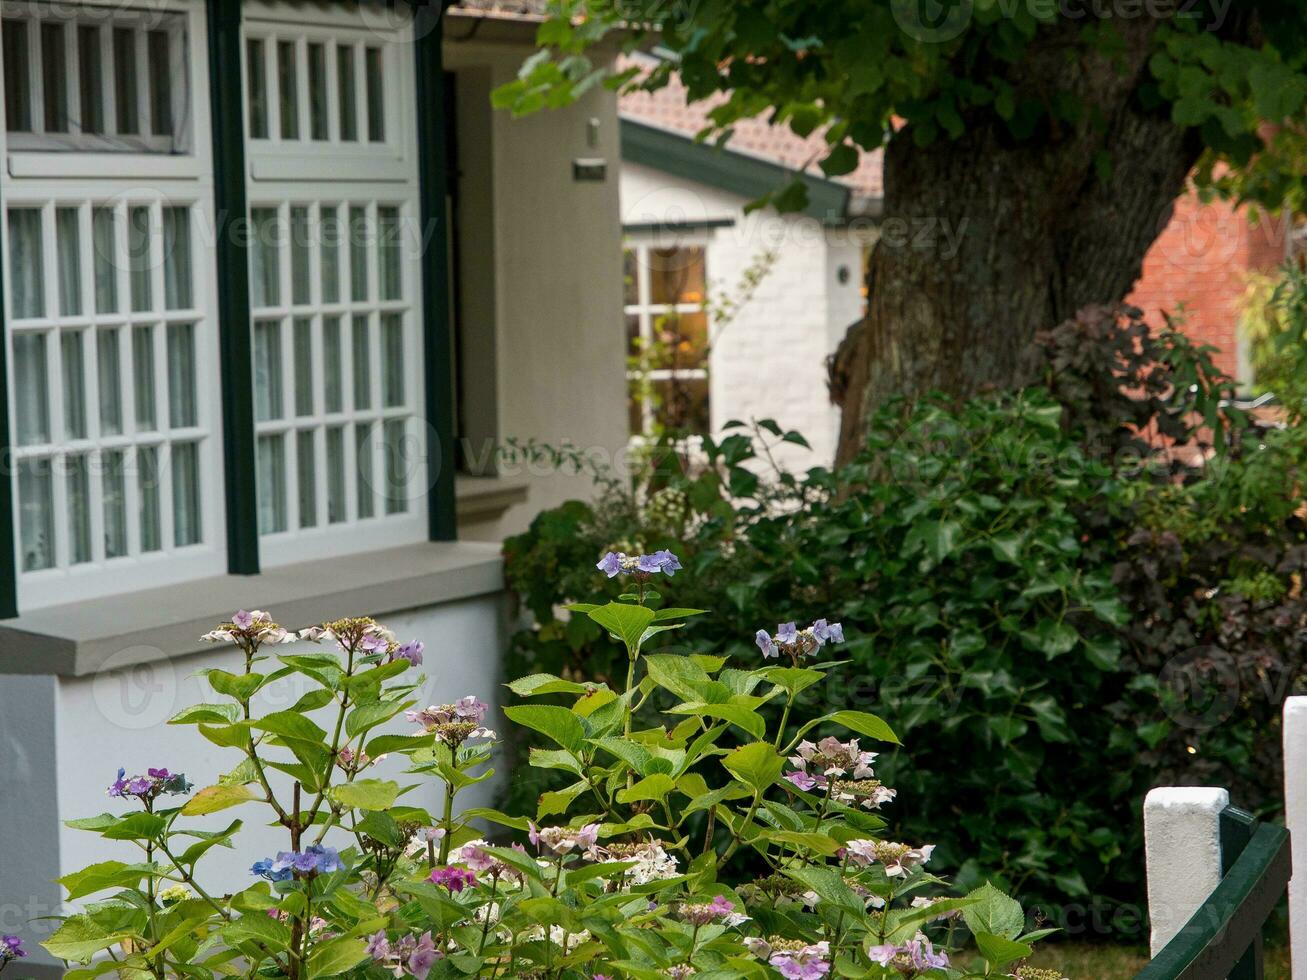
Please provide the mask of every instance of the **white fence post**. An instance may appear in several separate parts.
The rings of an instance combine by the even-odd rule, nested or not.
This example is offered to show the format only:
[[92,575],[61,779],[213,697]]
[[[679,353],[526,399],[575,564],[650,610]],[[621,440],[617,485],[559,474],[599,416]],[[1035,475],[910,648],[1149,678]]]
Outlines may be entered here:
[[1284,789],[1286,826],[1291,836],[1291,855],[1294,871],[1289,884],[1289,905],[1291,960],[1291,976],[1307,977],[1307,696],[1294,696],[1286,699],[1283,709]]
[[1218,885],[1221,879],[1220,814],[1230,802],[1226,789],[1199,787],[1160,787],[1149,791],[1144,804],[1144,818],[1148,901],[1151,926],[1150,954],[1155,956],[1178,932]]

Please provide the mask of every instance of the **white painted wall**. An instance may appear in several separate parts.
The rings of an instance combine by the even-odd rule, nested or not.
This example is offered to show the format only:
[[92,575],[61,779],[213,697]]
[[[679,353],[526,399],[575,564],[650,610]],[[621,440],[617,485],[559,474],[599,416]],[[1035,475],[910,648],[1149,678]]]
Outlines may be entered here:
[[[473,371],[462,396],[481,452],[489,439],[535,439],[555,445],[567,443],[614,458],[626,445],[624,355],[621,325],[621,236],[618,208],[619,140],[615,94],[597,86],[573,106],[518,118],[488,105],[491,89],[514,78],[521,64],[534,50],[530,25],[519,43],[452,42],[447,31],[446,67],[456,74],[464,215],[463,317],[465,334],[472,332]],[[487,540],[520,530],[538,510],[592,492],[588,478],[561,475],[547,468],[520,469],[501,465],[500,474],[530,476],[529,499],[497,520],[466,529],[465,537]],[[574,181],[572,165],[580,157],[606,160],[608,177],[601,182]]]
[[[110,859],[138,861],[140,853],[132,844],[103,841],[96,835],[63,827],[65,819],[131,811],[131,805],[105,797],[120,765],[131,775],[152,766],[183,772],[199,788],[213,783],[240,760],[239,753],[211,745],[191,726],[165,727],[166,720],[186,705],[215,699],[196,671],[213,667],[239,672],[242,661],[232,646],[89,677],[0,676],[6,694],[21,690],[24,697],[4,700],[17,708],[0,712],[0,750],[7,756],[4,793],[0,793],[0,823],[6,838],[0,868],[0,931],[23,934],[32,950],[52,925],[29,920],[56,912],[63,893],[52,881],[89,864]],[[382,617],[401,639],[420,638],[427,644],[421,703],[444,703],[472,693],[496,705],[501,682],[498,669],[505,638],[504,597],[493,595]],[[203,829],[221,829],[237,816],[245,820],[234,850],[214,849],[201,864],[200,881],[218,892],[241,889],[251,884],[250,864],[289,846],[283,830],[266,826],[269,809],[250,803],[193,822]],[[260,712],[289,708],[309,687],[292,676],[260,692]],[[499,779],[466,790],[458,797],[459,807],[492,805]],[[439,786],[428,782],[402,800],[438,813],[443,797]],[[403,759],[395,756],[369,771],[380,777],[415,783],[415,777],[402,777]],[[274,776],[274,786],[283,800],[289,798],[288,780]],[[400,717],[385,730],[407,733],[414,727]],[[503,728],[497,709],[488,724]],[[337,834],[336,847],[347,847],[345,836]],[[296,645],[278,648],[282,652],[298,651]],[[24,964],[51,961],[35,957]]]
[[[747,198],[688,181],[642,165],[627,163],[622,166],[622,224],[689,223],[728,219],[734,224],[681,235],[688,244],[704,238],[710,292],[736,297],[741,274],[770,248],[779,256],[767,277],[730,323],[714,326],[710,394],[712,422],[718,428],[728,420],[773,417],[783,426],[801,431],[814,448],[811,454],[791,445],[781,449],[785,464],[802,469],[833,460],[840,414],[830,403],[826,385],[826,360],[861,311],[861,246],[854,235],[842,229],[829,229],[807,217],[762,211],[744,214]],[[840,266],[848,267],[847,283],[838,282]],[[663,235],[670,244],[675,235]]]

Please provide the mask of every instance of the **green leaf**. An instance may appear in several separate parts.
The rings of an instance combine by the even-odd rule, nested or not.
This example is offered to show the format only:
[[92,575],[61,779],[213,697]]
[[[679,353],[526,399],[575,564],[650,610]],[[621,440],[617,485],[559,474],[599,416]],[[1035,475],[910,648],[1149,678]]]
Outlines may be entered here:
[[865,908],[862,900],[850,888],[838,871],[830,867],[813,866],[796,869],[786,869],[785,874],[814,892],[825,902],[842,911],[858,916],[865,915]]
[[252,727],[286,738],[317,743],[325,743],[327,733],[307,718],[290,710],[273,713],[251,722]]
[[239,675],[215,668],[207,671],[206,675],[210,685],[216,693],[223,694],[243,702],[248,700],[260,687],[265,679],[264,675],[255,673]]
[[94,864],[58,879],[68,891],[67,899],[71,901],[99,891],[111,888],[135,888],[150,870],[150,866],[139,864],[130,865],[119,861],[111,860]]
[[212,704],[202,703],[189,706],[176,714],[173,718],[169,720],[168,724],[197,724],[203,722],[207,723],[226,724],[234,723],[238,720],[240,711],[237,705],[228,703]]
[[360,705],[352,710],[346,720],[346,733],[351,738],[355,738],[361,733],[371,729],[391,719],[406,707],[410,702],[396,700],[374,702]]
[[127,815],[102,832],[102,836],[107,839],[124,840],[157,840],[168,824],[163,817],[156,814],[144,812],[137,812]]
[[772,745],[762,742],[754,742],[735,749],[723,759],[723,766],[731,773],[760,794],[764,792],[778,780],[785,761]]
[[580,718],[570,710],[562,707],[545,705],[517,705],[504,708],[504,714],[510,721],[543,734],[570,752],[579,753],[583,746],[586,736],[585,728]]
[[856,148],[848,144],[844,143],[833,148],[825,159],[820,162],[821,169],[829,177],[841,176],[850,173],[857,168],[860,158]]
[[261,798],[245,784],[218,784],[202,789],[183,805],[181,812],[185,815],[201,815],[215,812],[247,802],[254,801]]
[[55,933],[40,944],[54,957],[71,962],[88,963],[94,954],[119,943],[125,934],[107,932],[87,915],[74,915],[66,920]]
[[725,702],[730,696],[729,689],[719,682],[713,680],[702,666],[688,657],[669,654],[655,654],[645,658],[645,663],[650,679],[686,702],[707,702],[714,703]]
[[968,894],[967,898],[973,901],[962,909],[964,918],[973,935],[986,933],[1007,939],[1014,939],[1021,934],[1025,923],[1025,917],[1020,904],[988,882]]
[[587,615],[595,622],[615,636],[625,645],[629,653],[633,654],[638,651],[641,638],[648,627],[654,620],[655,613],[647,607],[629,604],[611,602],[603,606],[587,611]]
[[1034,949],[1030,945],[986,932],[977,932],[974,936],[978,949],[991,966],[998,968],[1030,956]]
[[308,960],[308,975],[310,979],[342,974],[363,962],[368,956],[364,942],[359,939],[341,937],[318,945]]
[[904,540],[905,553],[911,554],[919,550],[923,551],[933,564],[938,564],[954,552],[958,544],[962,529],[958,522],[926,520],[914,524]]
[[675,782],[670,775],[656,773],[638,781],[630,787],[620,790],[617,794],[617,800],[621,803],[630,803],[642,801],[656,801],[666,799],[671,793],[675,787]]
[[587,694],[598,685],[585,684],[564,680],[552,674],[541,673],[527,676],[514,681],[507,685],[514,693],[521,697],[558,693]]
[[663,622],[668,620],[679,619],[706,614],[708,611],[703,609],[680,607],[669,607],[660,609],[654,611],[654,622]]
[[334,801],[343,806],[362,810],[375,811],[387,810],[393,805],[400,792],[399,784],[393,781],[374,779],[363,779],[336,785],[328,789],[328,794]]
[[860,735],[894,744],[901,744],[891,727],[878,716],[866,712],[851,710],[840,710],[828,716],[829,720]]
[[824,672],[808,668],[794,667],[770,667],[761,672],[767,681],[776,685],[792,695],[796,695],[821,680],[826,676]]
[[704,704],[683,704],[674,709],[675,713],[725,720],[739,727],[756,739],[762,739],[766,728],[765,721],[755,708],[736,703]]

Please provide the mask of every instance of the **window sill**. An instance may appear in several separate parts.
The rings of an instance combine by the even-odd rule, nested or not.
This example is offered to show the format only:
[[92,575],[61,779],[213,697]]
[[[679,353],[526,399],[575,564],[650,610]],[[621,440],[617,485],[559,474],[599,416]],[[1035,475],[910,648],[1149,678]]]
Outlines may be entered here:
[[429,542],[355,555],[348,558],[275,567],[257,576],[219,576],[111,597],[34,610],[0,623],[0,674],[54,674],[72,676],[93,674],[107,666],[118,668],[198,652],[209,647],[197,638],[239,608],[267,608],[287,627],[299,627],[341,615],[382,615],[497,593],[503,589],[502,563],[497,545]]
[[513,506],[526,502],[528,498],[528,479],[524,477],[475,476],[460,474],[455,478],[456,512],[459,525],[485,522],[497,519]]

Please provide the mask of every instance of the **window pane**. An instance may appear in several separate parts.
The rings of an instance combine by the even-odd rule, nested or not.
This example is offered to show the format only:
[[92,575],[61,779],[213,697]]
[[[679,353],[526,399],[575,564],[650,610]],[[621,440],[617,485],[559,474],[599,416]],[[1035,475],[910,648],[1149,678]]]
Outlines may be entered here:
[[96,311],[101,314],[117,312],[117,250],[115,228],[115,212],[109,207],[94,208],[92,221]]
[[252,276],[253,305],[257,307],[275,306],[279,304],[280,293],[279,250],[280,238],[277,208],[252,208],[251,215],[252,233],[254,237],[251,250],[253,267]]
[[639,295],[638,291],[639,283],[639,253],[634,249],[626,249],[623,254],[624,269],[623,274],[624,296],[623,301],[626,306],[634,305],[639,302]]
[[703,312],[691,313],[672,313],[656,315],[652,327],[654,343],[649,361],[649,368],[681,369],[705,367],[708,351],[708,327],[707,314]]
[[336,413],[343,410],[343,374],[341,331],[341,317],[331,316],[323,319],[324,359],[324,390],[325,412]]
[[49,420],[46,339],[45,333],[24,333],[13,334],[16,423],[16,434],[19,445],[43,444],[49,441]]
[[653,391],[655,420],[664,430],[679,433],[707,433],[710,427],[708,392],[708,381],[704,378],[675,378],[677,379],[653,381],[651,385]]
[[30,132],[32,128],[31,105],[31,65],[29,55],[27,21],[5,18],[0,26],[3,32],[3,76],[5,91],[6,129],[12,132]]
[[352,344],[353,366],[353,409],[358,410],[371,408],[371,372],[370,355],[371,351],[369,319],[367,315],[357,315],[353,317]]
[[298,521],[301,528],[316,526],[317,521],[316,512],[316,476],[314,434],[312,431],[299,431],[296,436],[298,495]]
[[338,523],[346,520],[344,427],[331,427],[326,430],[327,507],[329,523]]
[[309,212],[307,207],[296,206],[290,208],[290,250],[292,303],[298,305],[306,305],[312,302],[310,275],[311,246],[309,224]]
[[645,345],[641,336],[641,315],[636,313],[625,314],[626,335],[628,342],[628,356],[638,357],[642,355]]
[[249,131],[251,138],[268,138],[266,66],[263,41],[258,39],[248,39],[246,48]]
[[385,468],[385,513],[390,514],[401,513],[407,511],[406,489],[408,481],[409,464],[406,455],[405,437],[407,424],[405,419],[391,419],[384,422],[383,464]]
[[299,138],[298,99],[298,79],[295,42],[282,41],[277,45],[280,122],[280,135],[283,140],[295,140]]
[[128,209],[128,253],[130,276],[130,289],[131,309],[136,312],[152,310],[153,306],[152,300],[150,248],[150,210],[148,206],[135,206]]
[[372,517],[375,512],[374,500],[371,431],[372,425],[365,423],[354,426],[356,458],[356,490],[358,506],[358,517],[362,519]]
[[181,547],[201,542],[200,509],[199,458],[198,444],[193,442],[173,444],[171,465],[172,479],[173,528],[174,546]]
[[169,206],[162,209],[164,261],[165,308],[170,309],[188,309],[193,306],[190,210],[183,206]]
[[67,469],[66,478],[67,512],[70,555],[69,560],[72,565],[91,561],[90,491],[89,474],[86,455],[68,457],[66,463]]
[[42,66],[42,95],[44,107],[44,128],[46,132],[68,132],[67,68],[64,24],[45,22],[41,24]]
[[369,47],[366,51],[366,88],[368,115],[368,130],[369,140],[373,142],[383,142],[385,138],[384,105],[383,100],[383,70],[382,53],[379,48]]
[[29,572],[54,566],[54,536],[52,478],[49,459],[25,459],[18,462],[18,476],[20,507],[20,535],[22,551],[22,569]]
[[158,451],[157,447],[138,447],[137,454],[140,508],[140,551],[149,552],[160,550],[162,546],[162,539],[160,505],[160,472]]
[[197,426],[195,328],[193,324],[173,324],[168,327],[167,340],[169,419],[172,429]]
[[381,316],[382,344],[382,400],[385,407],[403,406],[405,397],[404,382],[405,368],[403,314],[389,313]]
[[356,302],[366,301],[368,297],[369,272],[368,267],[368,225],[365,207],[350,207],[349,212],[349,224],[351,280],[351,299]]
[[284,441],[282,435],[266,435],[258,437],[257,450],[258,514],[258,530],[260,534],[274,533],[286,530],[286,518]]
[[64,332],[61,336],[61,354],[64,428],[66,439],[84,439],[87,434],[87,418],[85,396],[85,359],[83,343],[84,332],[79,330]]
[[44,316],[44,277],[41,214],[37,209],[10,209],[8,213],[11,310],[14,319],[34,318]]
[[141,431],[151,431],[157,428],[155,384],[154,328],[147,326],[136,326],[132,333],[133,384],[135,419],[136,428]]
[[99,27],[90,25],[78,26],[78,62],[81,126],[82,133],[104,134],[104,80],[102,67],[101,36]]
[[79,316],[82,312],[81,291],[79,213],[77,208],[63,207],[56,210],[56,241],[59,276],[58,284],[60,313],[65,316]]
[[128,28],[114,28],[113,34],[116,125],[118,135],[135,135],[140,133],[140,126],[137,83],[138,73],[135,32]]
[[320,43],[310,43],[307,47],[307,58],[311,139],[321,141],[329,139],[326,62],[324,45]]
[[107,559],[127,555],[127,532],[124,453],[120,451],[107,451],[102,454],[103,468],[102,483],[104,519],[105,553]]
[[338,44],[336,51],[338,74],[338,90],[340,121],[340,139],[344,141],[357,141],[357,100],[353,48]]
[[705,300],[705,279],[704,252],[701,247],[687,248],[668,247],[648,250],[651,302],[656,304],[701,303]]
[[116,435],[122,433],[121,366],[120,368],[118,334],[115,329],[100,330],[97,335],[97,376],[98,382],[101,434],[106,435]]
[[399,209],[394,207],[378,207],[377,212],[377,227],[380,299],[385,300],[398,300],[402,298],[402,277]]
[[168,32],[155,30],[148,33],[147,41],[150,81],[151,130],[155,136],[170,136],[174,133],[171,103],[172,74],[171,69],[171,47]]
[[255,324],[254,348],[255,417],[258,422],[283,417],[281,340],[280,323],[276,321],[262,321]]
[[343,236],[343,228],[337,209],[333,206],[325,206],[321,207],[320,229],[321,275],[322,299],[324,303],[334,303],[340,301],[340,278],[341,240]]
[[297,318],[293,324],[295,412],[296,416],[306,416],[314,414],[312,344],[313,321],[309,318]]

